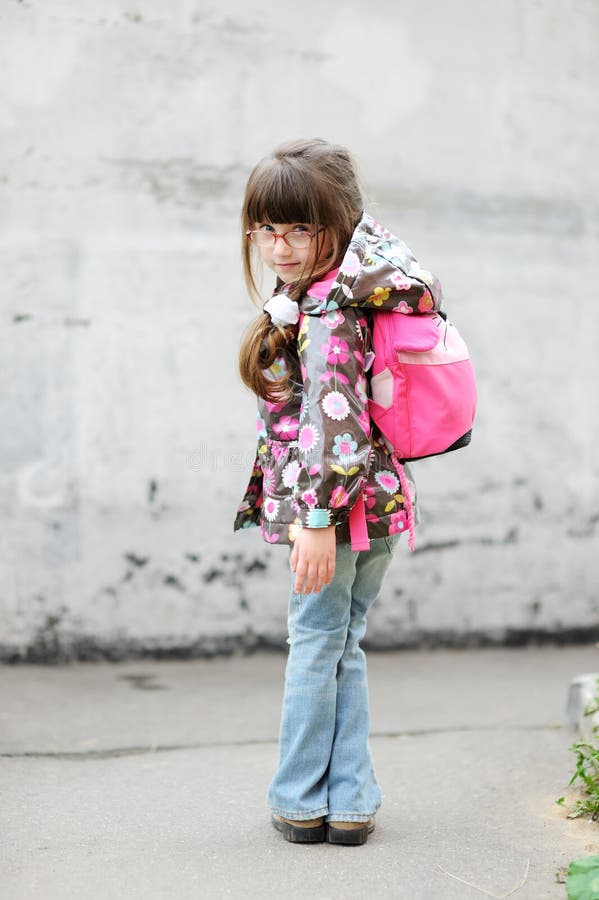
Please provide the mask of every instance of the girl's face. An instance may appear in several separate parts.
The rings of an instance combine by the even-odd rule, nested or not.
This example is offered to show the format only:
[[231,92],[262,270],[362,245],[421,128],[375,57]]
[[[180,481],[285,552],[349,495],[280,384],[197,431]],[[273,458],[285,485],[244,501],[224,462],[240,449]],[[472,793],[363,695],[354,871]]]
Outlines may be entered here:
[[293,244],[295,235],[315,233],[315,229],[307,223],[287,223],[281,224],[255,223],[252,230],[278,235],[267,244],[261,244],[254,240],[259,250],[263,263],[280,278],[283,283],[290,284],[298,280],[304,272],[311,271],[314,265],[331,253],[332,245],[329,234],[325,232],[325,238],[318,258],[316,258],[317,241],[315,237],[304,246],[299,247],[290,246],[283,238],[284,233]]

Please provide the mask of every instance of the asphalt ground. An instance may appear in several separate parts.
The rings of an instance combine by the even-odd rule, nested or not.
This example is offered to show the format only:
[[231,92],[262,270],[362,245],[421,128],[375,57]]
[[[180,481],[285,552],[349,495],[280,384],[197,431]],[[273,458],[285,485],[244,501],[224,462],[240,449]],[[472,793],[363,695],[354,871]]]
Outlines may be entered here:
[[4,900],[108,900],[281,897],[332,900],[374,897],[420,900],[467,900],[478,897],[565,898],[564,873],[571,860],[599,852],[599,824],[571,817],[555,800],[564,794],[569,809],[577,795],[568,785],[576,758],[569,748],[577,737],[566,716],[569,685],[577,675],[599,671],[599,649],[590,645],[368,653],[371,706],[371,746],[383,797],[375,832],[363,847],[289,844],[271,827],[265,792],[277,762],[277,741],[285,661],[284,654],[267,653],[192,661],[138,660],[121,663],[78,663],[60,666],[7,665],[0,669],[0,897]]

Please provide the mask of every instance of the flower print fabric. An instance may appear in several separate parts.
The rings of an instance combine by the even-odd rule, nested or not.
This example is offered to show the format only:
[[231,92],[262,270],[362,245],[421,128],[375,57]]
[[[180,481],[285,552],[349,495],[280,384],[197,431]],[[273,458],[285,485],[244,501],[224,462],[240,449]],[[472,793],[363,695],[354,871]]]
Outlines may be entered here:
[[357,450],[357,442],[352,439],[351,434],[347,433],[339,434],[334,437],[333,453],[337,455],[341,459],[350,459],[352,454]]
[[283,440],[288,439],[294,439],[297,435],[299,427],[299,419],[288,415],[282,417],[273,426],[275,432],[279,438]]
[[301,463],[297,460],[293,460],[286,464],[282,473],[282,481],[284,486],[288,488],[292,488],[297,484],[300,472],[301,472]]
[[265,499],[263,506],[263,513],[266,518],[270,521],[274,520],[277,514],[279,509],[280,501],[274,499],[270,497]]
[[399,489],[399,480],[396,474],[390,471],[383,471],[375,474],[376,481],[386,492],[393,494]]
[[[366,214],[357,227],[338,270],[334,270],[299,301],[300,314],[296,339],[291,341],[270,368],[268,376],[274,379],[288,372],[293,391],[287,400],[272,403],[259,399],[257,425],[258,446],[250,480],[235,519],[234,530],[259,525],[264,539],[270,543],[292,543],[302,527],[336,526],[337,541],[350,542],[348,515],[360,493],[364,496],[369,537],[374,538],[407,531],[407,519],[401,487],[384,440],[372,424],[368,412],[368,390],[366,366],[369,332],[368,317],[380,309],[390,309],[402,314],[425,314],[441,307],[441,288],[435,277],[421,268],[407,247]],[[416,493],[406,465],[413,501]]]
[[302,426],[299,435],[298,445],[301,452],[306,453],[315,449],[319,441],[319,433],[317,428],[314,425],[309,424]]
[[346,418],[350,413],[350,406],[348,400],[340,391],[333,390],[327,392],[321,400],[322,409],[329,418],[336,421],[341,421]]
[[327,363],[334,366],[346,363],[349,358],[349,347],[346,341],[335,335],[331,335],[328,341],[322,345],[321,352],[325,356]]
[[[323,436],[321,442],[303,454],[303,465],[298,477],[299,496],[295,499],[300,522],[305,526],[318,528],[322,524],[336,524],[345,520],[361,491],[370,467],[371,445],[369,431],[361,417],[365,410],[364,401],[353,387],[363,376],[366,319],[358,310],[349,310],[332,330],[323,316],[306,316],[308,323],[303,325],[305,338],[299,346],[298,359],[304,373],[303,388],[306,395],[304,427],[309,426]],[[306,506],[301,495],[303,491],[313,492],[318,500],[316,506]],[[352,466],[344,466],[340,455],[344,452],[345,458],[352,454]],[[311,474],[312,466],[319,467]]]

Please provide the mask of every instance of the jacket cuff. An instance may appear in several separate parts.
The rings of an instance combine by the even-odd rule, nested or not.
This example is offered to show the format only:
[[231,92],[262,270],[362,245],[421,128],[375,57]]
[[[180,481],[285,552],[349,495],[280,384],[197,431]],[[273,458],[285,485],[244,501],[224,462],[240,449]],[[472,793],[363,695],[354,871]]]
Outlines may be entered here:
[[313,528],[323,528],[336,523],[332,514],[332,510],[327,508],[311,508],[303,510],[300,516],[301,522],[304,527]]

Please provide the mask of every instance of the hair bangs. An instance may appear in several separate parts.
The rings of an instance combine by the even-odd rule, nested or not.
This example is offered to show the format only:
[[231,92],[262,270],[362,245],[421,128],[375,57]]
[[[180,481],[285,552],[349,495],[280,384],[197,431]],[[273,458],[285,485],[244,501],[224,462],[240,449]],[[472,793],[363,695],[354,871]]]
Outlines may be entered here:
[[256,172],[248,191],[245,214],[248,225],[264,222],[277,223],[303,223],[315,225],[321,225],[318,209],[318,193],[315,189],[312,179],[306,177],[305,173],[292,165],[276,160],[268,160],[269,164]]

